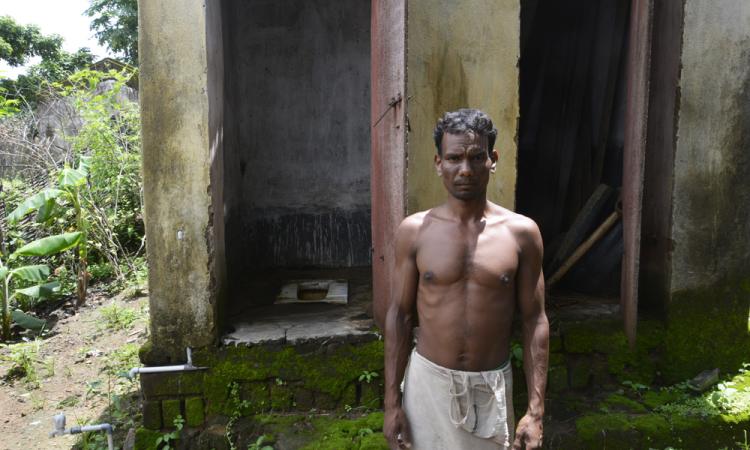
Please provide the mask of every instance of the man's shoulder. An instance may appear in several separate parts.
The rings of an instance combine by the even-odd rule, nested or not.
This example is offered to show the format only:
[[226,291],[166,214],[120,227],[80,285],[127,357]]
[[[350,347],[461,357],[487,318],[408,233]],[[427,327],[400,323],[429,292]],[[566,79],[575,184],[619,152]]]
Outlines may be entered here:
[[495,204],[492,204],[492,212],[496,221],[509,229],[517,239],[524,241],[529,240],[534,241],[541,240],[541,234],[538,226],[534,220],[528,217]]
[[416,234],[424,223],[425,219],[430,212],[430,209],[425,211],[421,211],[410,215],[403,219],[398,227],[397,233],[400,235],[410,235],[415,236]]

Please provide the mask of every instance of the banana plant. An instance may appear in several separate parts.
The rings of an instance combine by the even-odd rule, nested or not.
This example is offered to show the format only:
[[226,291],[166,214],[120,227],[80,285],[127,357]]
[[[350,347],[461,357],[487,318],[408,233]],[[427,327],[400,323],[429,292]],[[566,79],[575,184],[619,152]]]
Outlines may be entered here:
[[[10,307],[16,296],[20,294],[32,297],[42,298],[50,295],[59,288],[59,282],[46,282],[50,274],[50,268],[45,264],[28,265],[13,267],[19,256],[29,256],[48,257],[79,245],[82,236],[82,232],[72,232],[42,238],[29,243],[23,246],[10,255],[6,261],[0,260],[0,297],[2,301],[2,340],[6,342],[10,337],[11,322],[15,322],[24,328],[31,329],[40,329],[44,326],[45,322],[19,310],[11,311]],[[19,289],[15,289],[15,283],[19,280],[36,283],[30,287]]]
[[17,208],[8,215],[7,219],[9,223],[16,223],[32,212],[37,211],[36,221],[41,223],[62,212],[59,208],[58,199],[72,207],[74,211],[76,231],[81,235],[76,245],[77,249],[75,273],[77,274],[77,299],[76,306],[82,306],[85,302],[88,285],[87,260],[88,254],[88,234],[89,222],[87,212],[83,205],[83,192],[87,187],[87,179],[89,171],[89,157],[81,157],[78,168],[64,167],[59,174],[56,187],[45,189],[24,200]]

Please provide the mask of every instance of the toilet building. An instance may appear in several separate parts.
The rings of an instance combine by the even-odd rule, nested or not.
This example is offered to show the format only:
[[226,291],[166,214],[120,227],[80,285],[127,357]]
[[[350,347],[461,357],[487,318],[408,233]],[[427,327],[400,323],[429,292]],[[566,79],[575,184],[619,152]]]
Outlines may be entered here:
[[393,267],[393,235],[404,215],[438,205],[445,193],[433,170],[432,128],[443,112],[467,106],[482,109],[492,117],[499,132],[500,160],[487,192],[491,200],[532,217],[541,225],[547,249],[557,249],[601,183],[613,189],[605,216],[619,207],[622,212],[606,253],[616,274],[604,287],[631,340],[636,340],[638,314],[657,315],[669,325],[698,317],[724,322],[695,332],[702,343],[693,358],[712,358],[713,333],[730,333],[736,344],[747,348],[750,235],[750,10],[743,0],[711,2],[646,0],[566,3],[525,0],[232,0],[220,1],[162,0],[139,2],[139,41],[145,211],[148,246],[152,362],[168,362],[182,359],[185,347],[218,348],[238,329],[251,330],[265,314],[285,315],[274,303],[283,284],[301,280],[346,280],[350,294],[366,300],[365,313],[381,321],[387,304]]

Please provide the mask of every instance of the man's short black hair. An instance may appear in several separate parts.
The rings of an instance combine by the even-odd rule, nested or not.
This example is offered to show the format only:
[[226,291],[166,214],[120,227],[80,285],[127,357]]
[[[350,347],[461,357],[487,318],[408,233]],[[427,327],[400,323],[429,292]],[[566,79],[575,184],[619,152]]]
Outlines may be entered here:
[[470,131],[475,133],[480,136],[487,136],[488,146],[488,153],[492,152],[497,135],[497,130],[493,125],[492,121],[488,115],[480,110],[466,108],[451,112],[446,112],[442,118],[438,120],[434,133],[434,139],[438,155],[442,156],[442,151],[441,146],[444,133],[455,134],[462,134]]

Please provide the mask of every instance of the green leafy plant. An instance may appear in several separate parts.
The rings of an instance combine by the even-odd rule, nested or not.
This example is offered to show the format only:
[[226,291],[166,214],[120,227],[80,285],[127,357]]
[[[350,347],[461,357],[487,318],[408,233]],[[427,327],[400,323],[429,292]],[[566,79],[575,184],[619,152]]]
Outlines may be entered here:
[[373,430],[370,428],[360,428],[357,433],[357,434],[359,438],[363,438],[370,435],[374,434],[374,430]]
[[523,348],[518,342],[513,342],[511,345],[510,357],[515,367],[520,368],[523,366]]
[[179,437],[184,425],[185,421],[180,414],[173,420],[173,424],[175,428],[172,432],[166,433],[156,439],[155,443],[156,447],[162,450],[171,450],[176,448],[175,444]]
[[7,98],[6,96],[7,92],[6,88],[0,86],[0,119],[20,112],[19,105],[20,107],[20,100],[16,99]]
[[250,407],[250,402],[246,400],[242,400],[240,396],[240,387],[237,382],[233,382],[228,385],[229,393],[229,400],[232,405],[233,409],[226,427],[225,436],[229,445],[231,450],[236,450],[236,446],[235,446],[232,433],[233,428],[236,422],[242,415],[245,410]]
[[[75,227],[80,237],[75,244],[77,248],[76,256],[77,290],[77,306],[82,305],[85,301],[88,283],[88,276],[86,271],[88,250],[87,239],[89,224],[87,211],[83,205],[82,191],[86,189],[88,172],[88,158],[81,157],[78,168],[64,167],[57,177],[57,187],[44,189],[29,197],[16,207],[7,217],[8,223],[15,223],[32,212],[37,211],[36,221],[43,223],[64,212],[59,209],[58,199],[72,209],[75,220]],[[38,256],[48,256],[40,253]]]
[[12,365],[4,377],[8,380],[15,379],[19,379],[24,381],[29,387],[34,388],[38,387],[39,378],[34,364],[38,362],[38,356],[42,342],[36,339],[29,342],[22,342],[10,345],[6,345],[0,344],[0,351],[7,349],[7,352],[0,352],[0,361],[7,361]]
[[102,319],[104,319],[104,324],[105,328],[115,330],[122,330],[129,329],[138,318],[138,313],[131,309],[121,306],[115,303],[99,308]]
[[638,393],[649,390],[649,386],[639,383],[628,380],[626,380],[621,383],[625,386]]
[[377,372],[371,371],[366,371],[366,370],[362,372],[358,378],[358,381],[361,382],[371,383],[373,380],[379,376]]
[[[40,331],[45,327],[45,322],[19,310],[10,311],[10,304],[18,294],[34,297],[42,297],[51,295],[58,286],[55,282],[46,282],[51,272],[46,264],[29,265],[14,267],[20,256],[39,256],[44,257],[56,254],[76,246],[81,240],[82,236],[80,232],[73,232],[50,236],[33,241],[23,246],[10,255],[6,261],[0,261],[0,297],[2,301],[2,337],[4,341],[9,339],[11,322],[15,322],[23,328]],[[21,289],[16,289],[15,284],[19,279],[34,285]]]
[[266,435],[260,435],[255,442],[250,444],[247,448],[247,450],[275,450],[271,445],[265,445],[268,439]]
[[[109,263],[117,280],[123,280],[128,272],[137,271],[132,256],[136,256],[143,250],[144,236],[141,189],[140,118],[137,103],[125,100],[121,94],[134,72],[128,70],[121,72],[80,71],[70,77],[69,84],[59,86],[61,95],[71,101],[83,120],[83,124],[76,135],[68,138],[74,155],[89,157],[89,183],[82,195],[88,211],[91,248],[97,255],[105,258]],[[98,88],[105,82],[109,84],[107,89]]]

